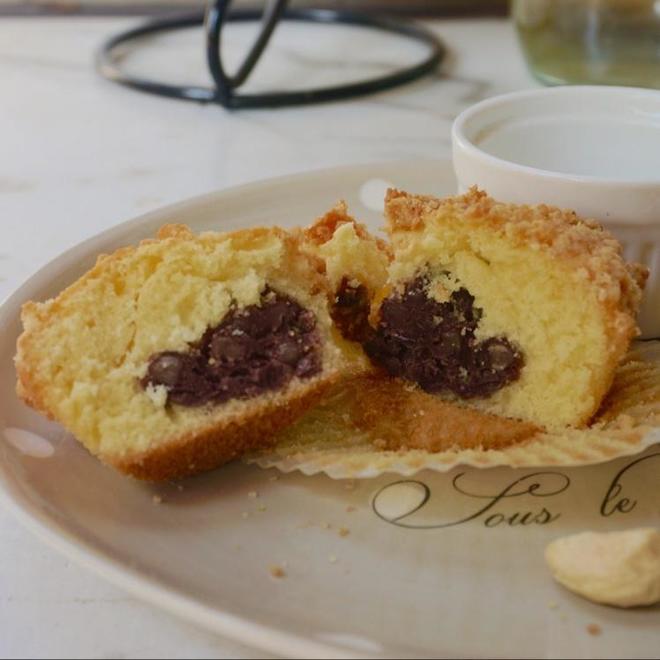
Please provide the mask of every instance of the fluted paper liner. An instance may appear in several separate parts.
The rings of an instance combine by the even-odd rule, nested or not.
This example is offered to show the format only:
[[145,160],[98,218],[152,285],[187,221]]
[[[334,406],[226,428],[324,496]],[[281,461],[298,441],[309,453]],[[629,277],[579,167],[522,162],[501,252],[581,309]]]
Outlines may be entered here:
[[589,428],[539,433],[529,440],[500,449],[459,448],[433,453],[421,450],[387,451],[377,449],[377,439],[353,426],[347,394],[340,390],[280,435],[275,450],[249,457],[248,461],[268,468],[273,467],[285,472],[298,470],[308,475],[324,473],[333,478],[372,478],[388,472],[408,476],[424,469],[445,472],[459,465],[480,468],[503,466],[526,468],[534,467],[590,465],[636,454],[660,441],[660,341],[636,343],[617,371],[613,385],[599,414]]

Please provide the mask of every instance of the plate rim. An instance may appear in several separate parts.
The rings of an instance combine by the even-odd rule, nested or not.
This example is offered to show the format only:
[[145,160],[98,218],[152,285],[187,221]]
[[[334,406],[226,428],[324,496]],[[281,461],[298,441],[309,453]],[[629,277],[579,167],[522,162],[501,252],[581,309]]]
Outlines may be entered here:
[[[353,649],[318,641],[235,615],[201,602],[173,587],[164,586],[137,569],[114,559],[62,527],[52,518],[32,508],[22,499],[9,475],[8,462],[0,459],[0,503],[23,527],[48,546],[82,567],[140,600],[183,620],[202,630],[210,631],[245,647],[277,654],[283,657],[313,658],[318,657],[338,659],[384,657],[367,655]],[[40,267],[5,297],[0,303],[0,333],[19,318],[21,305],[31,296],[30,292],[42,286],[36,284],[50,270],[66,270],[80,252],[92,252],[95,244],[111,242],[134,228],[157,221],[159,217],[185,211],[187,207],[218,203],[224,196],[245,195],[266,185],[285,186],[328,175],[366,172],[367,180],[378,178],[386,168],[437,167],[440,179],[442,169],[451,166],[451,158],[445,157],[377,161],[313,169],[251,181],[189,197],[122,221],[73,245]]]
[[285,657],[308,658],[326,658],[344,660],[355,658],[359,660],[373,657],[319,642],[292,633],[282,632],[274,627],[263,625],[202,603],[176,589],[160,585],[157,580],[145,576],[142,572],[104,554],[35,511],[29,511],[9,494],[10,489],[5,482],[4,469],[0,463],[0,504],[29,532],[47,546],[100,578],[156,608],[185,621],[197,628],[220,635],[233,642],[254,650],[261,650]]

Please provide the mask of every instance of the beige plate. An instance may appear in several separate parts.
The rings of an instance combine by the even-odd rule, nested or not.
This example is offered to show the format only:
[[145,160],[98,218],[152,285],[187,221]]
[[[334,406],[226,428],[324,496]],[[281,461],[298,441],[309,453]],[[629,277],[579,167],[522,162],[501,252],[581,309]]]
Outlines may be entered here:
[[[239,464],[182,483],[153,488],[119,476],[90,457],[70,436],[22,406],[15,398],[12,360],[21,302],[28,298],[44,298],[59,290],[92,263],[96,254],[150,235],[164,222],[185,221],[195,229],[234,228],[257,223],[306,223],[343,195],[355,213],[376,226],[378,205],[385,181],[419,192],[450,194],[455,187],[448,162],[419,162],[344,168],[254,184],[186,202],[129,222],[75,248],[42,270],[5,303],[0,312],[0,496],[25,523],[51,544],[138,596],[222,635],[284,656],[371,657],[505,656],[514,657],[655,657],[660,646],[660,610],[619,611],[586,603],[555,586],[543,564],[542,551],[546,543],[559,535],[587,528],[611,530],[640,525],[658,525],[660,508],[660,449],[592,467],[531,469],[495,468],[484,470],[457,467],[447,473],[421,472],[410,480],[386,475],[355,483],[293,473],[271,481],[276,472]],[[284,566],[287,576],[277,581],[268,572],[272,565]],[[589,635],[585,626],[594,623],[603,628],[600,636]]]

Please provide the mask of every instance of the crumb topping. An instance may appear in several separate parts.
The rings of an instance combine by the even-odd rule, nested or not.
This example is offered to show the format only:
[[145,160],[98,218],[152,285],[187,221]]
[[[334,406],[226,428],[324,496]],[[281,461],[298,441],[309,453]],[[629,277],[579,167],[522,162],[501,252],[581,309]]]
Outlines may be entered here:
[[639,264],[628,264],[623,260],[621,246],[611,233],[594,220],[579,218],[575,212],[543,204],[531,206],[500,203],[488,196],[486,192],[473,187],[464,195],[440,199],[391,189],[387,192],[385,204],[388,232],[422,231],[427,224],[449,215],[458,221],[486,227],[502,234],[512,241],[547,253],[556,258],[569,262],[578,276],[589,280],[597,287],[599,300],[605,304],[616,306],[630,314],[636,314],[641,300],[642,290],[649,271]]

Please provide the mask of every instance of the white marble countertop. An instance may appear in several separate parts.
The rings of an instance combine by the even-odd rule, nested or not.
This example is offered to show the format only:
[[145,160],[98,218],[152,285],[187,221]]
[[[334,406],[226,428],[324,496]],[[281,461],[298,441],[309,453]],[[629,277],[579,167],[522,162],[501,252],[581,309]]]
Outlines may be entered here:
[[[97,77],[92,66],[94,51],[105,37],[135,22],[121,19],[3,19],[0,25],[0,215],[3,237],[0,247],[0,299],[59,252],[107,227],[154,208],[218,188],[292,172],[360,162],[449,156],[451,119],[466,106],[488,96],[537,85],[526,70],[511,25],[505,20],[450,20],[428,23],[443,37],[451,52],[441,74],[389,92],[343,103],[301,108],[230,113],[216,107],[166,100],[120,88]],[[173,657],[264,657],[195,629],[129,597],[44,546],[0,508],[0,657]],[[284,84],[293,70],[296,81],[320,84],[353,72],[335,53],[350,50],[365,71],[376,71],[410,53],[407,47],[383,49],[377,38],[361,40],[358,52],[352,28],[336,28],[331,37],[315,28],[293,33],[286,27],[277,33],[270,62],[257,72],[262,81]],[[204,80],[200,33],[191,32],[166,38],[167,56],[162,58],[149,49],[136,58],[133,66],[186,80]],[[238,32],[228,40],[230,52],[244,37]]]

